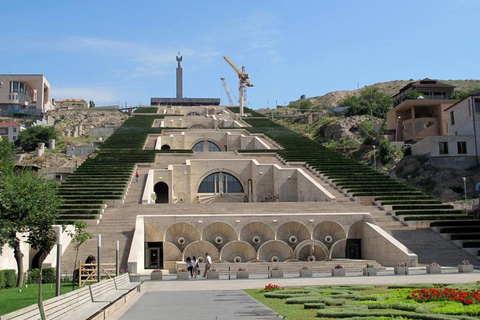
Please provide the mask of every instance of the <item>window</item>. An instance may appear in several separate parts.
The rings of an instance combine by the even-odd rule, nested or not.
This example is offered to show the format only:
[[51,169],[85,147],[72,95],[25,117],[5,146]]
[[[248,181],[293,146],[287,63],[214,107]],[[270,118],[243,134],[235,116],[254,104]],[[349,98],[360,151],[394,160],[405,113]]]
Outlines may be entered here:
[[215,144],[209,141],[208,142],[208,148],[209,152],[217,152],[221,151],[219,147]]
[[452,126],[456,124],[455,123],[454,111],[451,111],[450,114],[450,121]]
[[458,154],[467,154],[467,145],[465,141],[459,141],[458,143],[457,141],[457,146]]
[[448,142],[439,142],[439,154],[448,154]]
[[218,172],[211,174],[204,179],[199,186],[198,193],[243,193],[243,187],[239,180],[232,175],[231,174]]
[[203,152],[204,150],[204,145],[203,147],[204,142],[202,141],[197,143],[193,146],[192,151],[197,152]]
[[13,129],[14,134],[15,133],[17,132],[17,128],[15,126]]
[[19,92],[19,82],[15,81],[13,81],[12,91],[10,92]]
[[480,114],[480,99],[474,99],[474,104],[475,112],[476,114]]

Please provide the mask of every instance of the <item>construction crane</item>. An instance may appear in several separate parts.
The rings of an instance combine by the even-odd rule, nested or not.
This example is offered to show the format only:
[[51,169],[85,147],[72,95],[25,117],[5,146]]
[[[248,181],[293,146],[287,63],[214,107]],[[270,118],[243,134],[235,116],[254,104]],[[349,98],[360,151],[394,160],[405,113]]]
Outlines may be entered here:
[[246,106],[247,97],[246,93],[247,93],[246,89],[247,87],[251,87],[255,86],[247,79],[249,79],[249,75],[245,72],[245,68],[243,65],[241,71],[227,56],[223,56],[223,57],[230,66],[234,69],[237,74],[239,78],[239,96],[240,112],[240,116],[244,116],[244,106]]
[[225,78],[220,78],[222,82],[224,88],[228,99],[231,107],[235,105],[232,96],[232,94],[226,81]]

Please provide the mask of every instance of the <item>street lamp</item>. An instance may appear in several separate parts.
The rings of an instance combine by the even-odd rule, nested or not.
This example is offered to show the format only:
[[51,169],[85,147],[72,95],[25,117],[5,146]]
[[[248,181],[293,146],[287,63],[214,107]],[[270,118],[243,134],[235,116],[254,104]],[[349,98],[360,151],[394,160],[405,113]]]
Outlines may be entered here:
[[464,189],[465,201],[465,207],[467,203],[467,194],[466,183],[466,179],[467,181],[466,177],[462,177],[464,185]]
[[376,161],[376,147],[377,146],[373,145],[374,161],[374,168],[375,172],[377,170]]
[[395,136],[395,141],[398,141],[398,125],[401,118],[401,116],[398,116],[397,120],[396,121]]

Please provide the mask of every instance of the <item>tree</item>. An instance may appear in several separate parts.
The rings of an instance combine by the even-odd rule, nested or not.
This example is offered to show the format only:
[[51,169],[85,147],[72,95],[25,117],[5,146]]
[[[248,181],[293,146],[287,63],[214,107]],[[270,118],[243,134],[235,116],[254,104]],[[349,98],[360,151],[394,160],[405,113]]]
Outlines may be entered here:
[[[71,241],[74,246],[76,253],[73,272],[72,274],[75,274],[76,267],[76,263],[78,260],[79,250],[82,245],[88,240],[93,238],[93,235],[89,233],[86,231],[87,225],[85,222],[81,221],[77,221],[73,223],[74,229],[74,230],[68,233],[72,240]],[[72,277],[72,281],[73,289],[75,286],[75,281],[73,275]]]
[[56,196],[57,183],[36,175],[33,172],[25,170],[18,172],[13,172],[13,170],[8,170],[4,175],[0,182],[0,255],[3,246],[7,244],[13,249],[18,273],[17,286],[22,286],[24,277],[23,260],[24,255],[21,251],[20,245],[21,241],[20,234],[26,234],[26,242],[30,244],[35,249],[45,252],[49,252],[56,238],[55,232],[50,228],[54,224],[57,216],[57,211],[62,201]]
[[3,175],[9,173],[7,172],[11,172],[13,166],[14,154],[13,145],[5,139],[0,139],[0,177],[3,177]]
[[27,152],[34,151],[38,144],[42,142],[44,143],[48,143],[49,139],[57,139],[57,134],[54,128],[52,127],[33,126],[23,131],[21,131],[16,141],[16,145],[20,147]]
[[380,141],[379,148],[380,159],[383,164],[386,164],[393,156],[395,152],[395,148],[388,140],[384,139]]
[[352,96],[348,97],[341,102],[340,101],[340,106],[348,106],[352,107],[347,111],[347,116],[370,114],[371,115],[380,118],[385,118],[386,112],[391,108],[393,104],[393,100],[390,96],[383,93],[376,87],[366,87],[360,91],[360,97]]
[[95,108],[95,102],[92,100],[90,100],[89,103],[89,108]]

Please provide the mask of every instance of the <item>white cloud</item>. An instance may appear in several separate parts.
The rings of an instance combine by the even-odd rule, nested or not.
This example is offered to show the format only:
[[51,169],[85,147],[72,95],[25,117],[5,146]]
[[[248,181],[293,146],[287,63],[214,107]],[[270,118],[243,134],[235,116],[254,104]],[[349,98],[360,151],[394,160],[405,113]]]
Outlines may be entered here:
[[56,99],[81,98],[87,101],[91,100],[98,101],[105,103],[115,102],[118,101],[118,95],[110,89],[99,87],[52,87],[52,96]]
[[[78,51],[86,50],[89,54],[102,55],[108,56],[110,64],[117,67],[111,72],[122,73],[126,76],[138,77],[167,75],[171,73],[174,58],[178,53],[178,49],[170,48],[158,48],[151,45],[124,41],[87,37],[75,37],[66,39],[56,46],[63,51]],[[182,56],[190,56],[198,60],[201,65],[209,64],[213,58],[220,55],[213,49],[205,49],[197,50],[188,48],[181,51]]]

